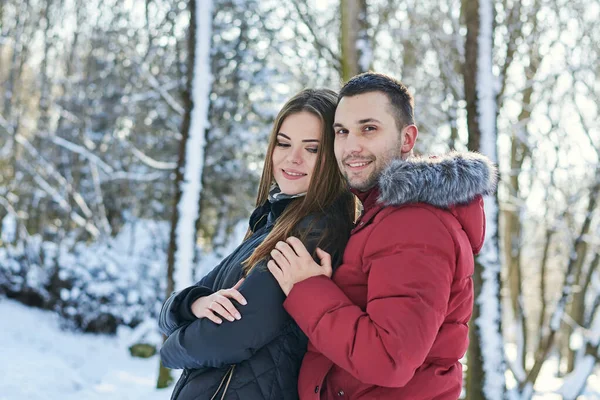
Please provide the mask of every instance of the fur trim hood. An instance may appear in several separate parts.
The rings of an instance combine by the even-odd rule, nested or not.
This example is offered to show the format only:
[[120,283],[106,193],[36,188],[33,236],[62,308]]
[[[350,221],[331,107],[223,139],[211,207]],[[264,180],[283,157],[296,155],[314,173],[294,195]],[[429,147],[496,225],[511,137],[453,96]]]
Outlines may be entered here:
[[416,157],[405,160],[397,159],[392,161],[384,170],[379,179],[380,196],[378,201],[386,205],[402,205],[412,203],[426,203],[441,208],[445,208],[468,203],[480,195],[492,194],[496,189],[498,178],[497,168],[487,157],[475,152],[452,152],[444,156],[424,158]]

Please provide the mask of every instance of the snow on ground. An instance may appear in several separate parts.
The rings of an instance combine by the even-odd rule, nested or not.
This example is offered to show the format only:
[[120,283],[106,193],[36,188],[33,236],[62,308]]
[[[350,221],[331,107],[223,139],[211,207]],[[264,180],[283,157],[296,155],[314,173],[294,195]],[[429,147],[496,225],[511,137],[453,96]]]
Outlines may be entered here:
[[[100,399],[123,400],[168,400],[173,387],[162,390],[155,389],[158,370],[158,355],[148,359],[133,358],[129,354],[128,347],[140,331],[122,328],[116,336],[85,334],[61,330],[59,316],[51,312],[30,308],[11,300],[0,297],[0,393],[0,400],[95,400]],[[563,384],[563,380],[555,377],[556,364],[546,363],[537,382],[535,400],[559,400],[563,398],[557,393]],[[587,392],[577,400],[600,400],[600,380],[597,371],[588,378]],[[507,355],[510,360],[515,354],[508,345]],[[150,320],[145,323],[151,329],[156,323]],[[514,385],[507,374],[509,386]]]
[[93,400],[100,399],[123,400],[168,400],[172,389],[159,390],[155,389],[159,363],[158,356],[147,359],[134,358],[129,355],[128,346],[132,331],[128,329],[119,330],[119,336],[84,334],[60,330],[58,316],[50,312],[30,308],[13,301],[0,297],[0,314],[1,318],[0,337],[0,400]]

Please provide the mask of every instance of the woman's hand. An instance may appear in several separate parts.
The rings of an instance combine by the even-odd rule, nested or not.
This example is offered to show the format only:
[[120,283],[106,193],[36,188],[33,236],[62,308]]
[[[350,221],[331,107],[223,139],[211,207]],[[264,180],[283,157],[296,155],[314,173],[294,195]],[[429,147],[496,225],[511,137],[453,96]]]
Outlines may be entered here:
[[220,316],[232,322],[241,319],[241,315],[232,303],[230,299],[234,299],[239,303],[243,305],[247,304],[246,300],[238,290],[245,278],[241,278],[232,289],[223,289],[216,292],[211,295],[199,298],[192,303],[191,308],[192,313],[198,318],[207,318],[219,325],[223,322]]

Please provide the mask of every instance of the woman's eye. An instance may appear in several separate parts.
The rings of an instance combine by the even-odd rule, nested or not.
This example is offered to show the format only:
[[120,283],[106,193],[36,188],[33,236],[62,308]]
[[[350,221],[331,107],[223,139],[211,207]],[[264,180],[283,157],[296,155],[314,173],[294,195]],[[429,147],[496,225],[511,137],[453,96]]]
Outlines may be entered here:
[[318,152],[318,148],[314,147],[316,148],[307,148],[307,152],[308,151],[311,153],[316,154]]
[[277,142],[277,146],[279,147],[283,147],[285,148],[290,147],[290,144],[281,142]]

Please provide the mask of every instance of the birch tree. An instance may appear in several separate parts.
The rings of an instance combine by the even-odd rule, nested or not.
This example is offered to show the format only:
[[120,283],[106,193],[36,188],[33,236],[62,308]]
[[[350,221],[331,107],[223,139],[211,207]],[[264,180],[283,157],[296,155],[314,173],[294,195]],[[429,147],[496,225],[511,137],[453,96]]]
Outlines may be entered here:
[[[205,141],[204,133],[208,126],[208,114],[209,100],[212,78],[210,72],[210,56],[213,7],[212,1],[203,1],[189,0],[190,17],[188,51],[189,67],[187,73],[187,89],[184,96],[186,110],[182,127],[182,138],[180,144],[175,183],[176,187],[171,220],[171,231],[168,251],[167,280],[166,296],[191,284],[193,278],[192,267],[196,246],[196,222],[199,216],[198,206],[202,190],[201,181]],[[168,386],[170,379],[169,373],[161,363],[157,387],[162,388]]]
[[[486,227],[486,234],[484,247],[476,260],[474,277],[475,303],[470,331],[470,345],[468,355],[467,395],[468,399],[503,399],[505,390],[503,340],[501,327],[500,274],[500,259],[498,229],[498,201],[495,195],[485,197]],[[465,62],[463,67],[468,129],[469,133],[468,148],[474,151],[479,151],[488,156],[492,161],[497,162],[497,107],[495,87],[496,79],[492,72],[493,58],[493,36],[494,6],[492,0],[463,1],[462,10],[467,26],[467,32],[465,44]]]

